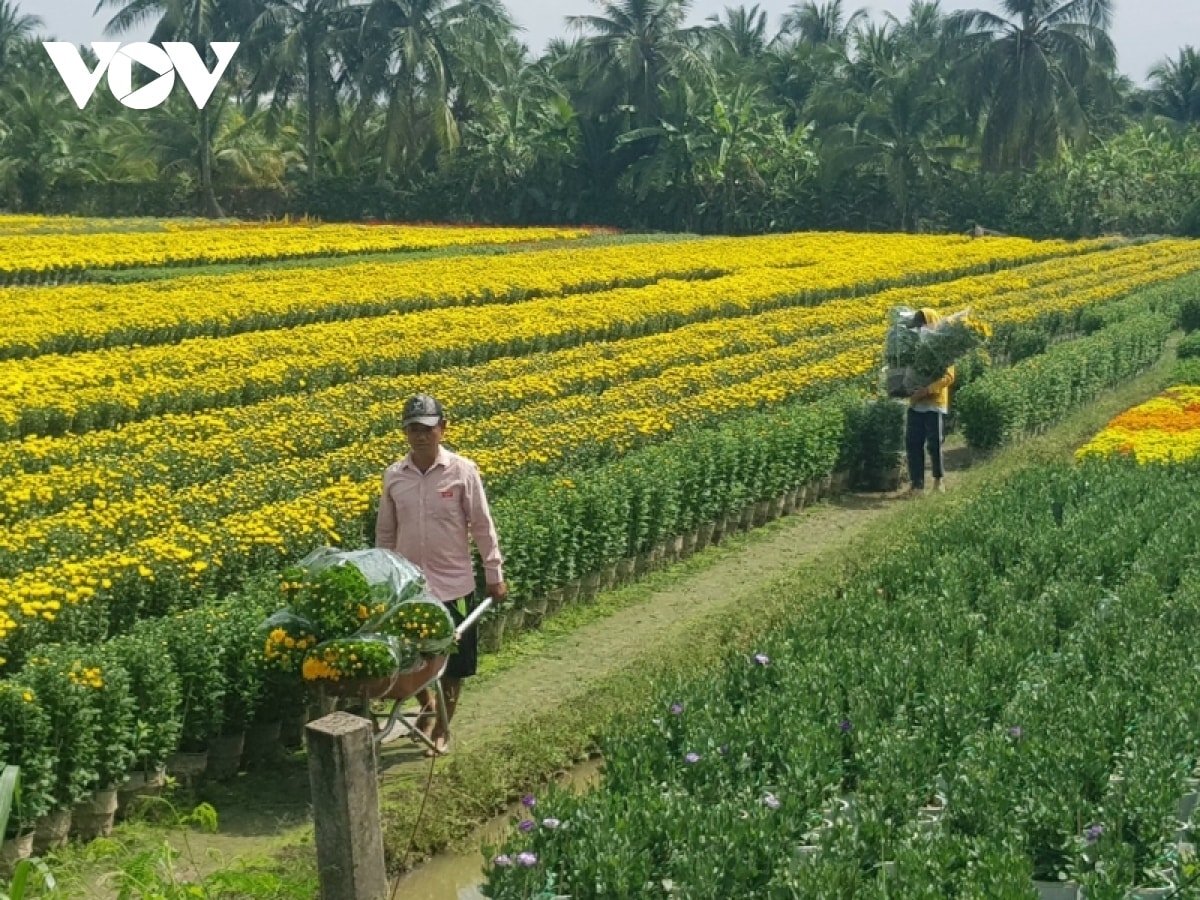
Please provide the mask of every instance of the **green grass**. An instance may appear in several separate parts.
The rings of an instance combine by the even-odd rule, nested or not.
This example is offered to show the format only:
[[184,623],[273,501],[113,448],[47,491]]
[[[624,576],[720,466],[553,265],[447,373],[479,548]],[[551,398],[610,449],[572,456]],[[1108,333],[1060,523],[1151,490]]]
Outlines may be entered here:
[[[778,519],[751,531],[728,536],[690,557],[667,568],[650,573],[637,581],[603,593],[594,602],[573,605],[562,609],[536,630],[522,632],[516,639],[507,639],[499,652],[481,655],[477,675],[473,678],[472,688],[476,689],[499,675],[519,667],[523,662],[542,656],[562,639],[593,623],[606,619],[620,611],[646,602],[658,592],[663,591],[702,573],[716,564],[764,541],[788,524],[787,519]],[[804,510],[821,508],[819,504]]]

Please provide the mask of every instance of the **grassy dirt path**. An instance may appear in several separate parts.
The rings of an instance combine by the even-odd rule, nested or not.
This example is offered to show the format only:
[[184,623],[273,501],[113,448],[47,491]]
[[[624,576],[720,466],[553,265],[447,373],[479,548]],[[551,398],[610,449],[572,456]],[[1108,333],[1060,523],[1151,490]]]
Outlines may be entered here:
[[474,691],[466,691],[455,723],[456,739],[466,744],[485,739],[498,724],[516,722],[531,709],[571,702],[595,679],[625,666],[634,657],[663,642],[695,620],[731,604],[753,603],[756,589],[791,568],[802,565],[861,530],[865,523],[888,508],[886,503],[858,495],[845,495],[804,510],[738,542],[737,549],[718,550],[712,564],[654,592],[649,598],[566,635],[546,648],[537,658],[494,677]]

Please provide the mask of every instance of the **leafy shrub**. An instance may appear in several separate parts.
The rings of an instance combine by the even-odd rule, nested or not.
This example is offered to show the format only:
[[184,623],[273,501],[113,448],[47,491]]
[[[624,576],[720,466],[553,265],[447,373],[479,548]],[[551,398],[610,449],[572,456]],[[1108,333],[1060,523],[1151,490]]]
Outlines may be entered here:
[[1200,332],[1192,332],[1182,339],[1177,346],[1176,351],[1178,358],[1183,359],[1188,359],[1200,357]]
[[1182,301],[1179,307],[1179,325],[1185,332],[1190,333],[1200,329],[1200,295],[1193,294]]
[[1007,342],[1007,347],[1010,363],[1015,364],[1020,361],[1044,353],[1049,344],[1049,337],[1045,332],[1034,328],[1021,328],[1014,331]]
[[1050,351],[1009,368],[993,371],[960,392],[956,407],[969,445],[975,449],[989,450],[1024,433],[1039,431],[1110,386],[1117,384],[1153,363],[1160,355],[1174,323],[1162,315],[1151,313],[1119,322],[1091,336],[1057,345]]
[[140,627],[127,634],[113,639],[109,645],[109,651],[130,676],[130,690],[134,703],[133,770],[154,773],[178,747],[182,723],[181,714],[182,693],[179,675],[165,642],[156,635],[151,627]]
[[885,490],[891,487],[890,480],[904,456],[905,405],[891,400],[878,400],[864,404],[852,413],[846,432],[852,441],[853,451],[848,465],[853,485],[865,490]]
[[11,836],[27,833],[36,819],[50,811],[53,806],[53,790],[56,778],[57,758],[54,746],[51,742],[52,728],[50,716],[33,688],[20,679],[8,678],[0,682],[0,761],[20,767],[20,790],[9,821]]
[[192,610],[161,619],[146,622],[147,631],[154,638],[164,643],[180,680],[181,705],[180,750],[191,752],[204,751],[209,739],[220,735],[224,722],[225,695],[228,689],[220,644],[214,639],[207,610]]
[[101,748],[98,741],[99,712],[90,695],[93,690],[94,676],[89,667],[83,667],[70,647],[53,646],[42,650],[40,655],[30,659],[21,674],[46,712],[50,723],[49,748],[56,748],[51,809],[69,808],[81,802],[95,786],[99,775]]

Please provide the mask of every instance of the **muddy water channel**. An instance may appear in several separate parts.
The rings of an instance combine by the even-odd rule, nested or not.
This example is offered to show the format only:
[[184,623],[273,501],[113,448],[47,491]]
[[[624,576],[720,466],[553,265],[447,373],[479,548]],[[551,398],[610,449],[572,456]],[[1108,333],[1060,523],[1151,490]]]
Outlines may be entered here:
[[[508,834],[514,817],[520,817],[523,809],[519,802],[513,804],[504,812],[479,827],[466,841],[469,851],[461,854],[441,854],[402,876],[392,893],[393,900],[477,900],[483,896],[477,888],[482,884],[482,869],[483,859],[479,848],[485,843],[499,845]],[[556,777],[558,784],[582,792],[599,783],[602,759],[597,758],[580,764]]]

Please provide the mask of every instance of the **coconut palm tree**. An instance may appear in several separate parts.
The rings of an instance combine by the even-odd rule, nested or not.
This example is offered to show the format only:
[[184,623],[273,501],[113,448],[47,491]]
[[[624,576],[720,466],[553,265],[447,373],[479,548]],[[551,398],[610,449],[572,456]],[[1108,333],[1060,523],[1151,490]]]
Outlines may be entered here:
[[364,18],[361,36],[366,48],[363,58],[363,98],[371,104],[376,96],[386,97],[386,114],[379,174],[381,183],[396,164],[412,174],[437,150],[457,147],[460,134],[452,110],[453,92],[459,80],[452,48],[454,31],[484,20],[499,26],[506,17],[498,0],[466,0],[449,6],[445,0],[373,0]]
[[783,32],[794,35],[800,41],[820,45],[826,45],[840,49],[845,48],[854,30],[867,16],[867,9],[859,8],[847,16],[841,0],[835,0],[822,4],[810,0],[800,3],[795,3],[784,17]]
[[340,60],[338,45],[358,33],[366,6],[353,0],[263,0],[264,5],[250,26],[249,39],[252,45],[263,49],[263,63],[252,86],[252,92],[269,91],[277,117],[297,92],[303,92],[306,126],[306,157],[307,175],[310,185],[316,183],[319,169],[318,136],[324,112],[337,102],[337,79]]
[[900,59],[887,65],[878,75],[854,124],[855,151],[848,155],[848,161],[876,166],[885,176],[900,228],[910,231],[916,224],[917,205],[912,201],[920,184],[927,184],[965,151],[962,143],[948,138],[946,132],[953,105],[945,102],[946,86],[939,83],[936,59]]
[[983,116],[982,163],[990,169],[1028,169],[1041,159],[1054,156],[1064,143],[1082,143],[1088,136],[1088,119],[1078,93],[1095,67],[1111,72],[1115,69],[1116,52],[1108,32],[1112,19],[1112,0],[1000,0],[1007,18],[988,11],[976,10],[950,14],[948,26],[962,34],[969,61],[963,77],[966,84],[973,87],[972,107]]
[[20,42],[31,39],[36,31],[44,25],[43,20],[39,16],[21,13],[14,2],[7,0],[0,0],[0,67],[4,66],[13,50]]
[[[109,7],[120,8],[106,26],[106,34],[119,35],[137,27],[147,20],[157,19],[151,38],[151,42],[180,41],[192,43],[211,69],[213,62],[209,44],[230,37],[229,21],[234,13],[245,11],[246,3],[237,4],[236,0],[99,0],[96,11]],[[204,108],[197,111],[199,129],[198,162],[202,211],[205,216],[223,218],[223,213],[214,191],[212,175],[212,107],[217,100],[216,96]]]
[[700,34],[700,29],[683,29],[683,23],[692,0],[596,0],[603,14],[567,17],[568,24],[582,33],[591,32],[584,38],[583,47],[618,75],[623,93],[622,101],[632,114],[630,125],[635,127],[656,125],[662,113],[661,99],[663,86],[677,72],[676,65],[689,39]]
[[719,56],[731,57],[740,60],[751,60],[761,57],[768,45],[767,30],[767,13],[754,4],[753,6],[725,7],[723,20],[719,15],[710,16],[707,21],[713,23],[707,30],[706,36],[717,50]]
[[1164,59],[1150,70],[1151,87],[1150,98],[1152,108],[1160,114],[1177,122],[1186,123],[1200,123],[1200,55],[1191,45],[1180,49],[1177,59]]

